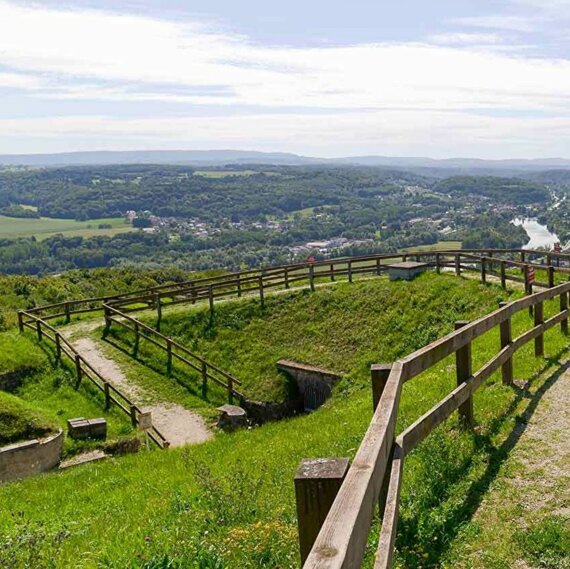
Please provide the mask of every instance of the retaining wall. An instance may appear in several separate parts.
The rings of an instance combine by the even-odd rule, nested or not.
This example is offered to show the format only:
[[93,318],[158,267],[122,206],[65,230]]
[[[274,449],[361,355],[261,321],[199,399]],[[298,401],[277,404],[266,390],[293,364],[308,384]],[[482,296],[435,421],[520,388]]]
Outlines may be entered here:
[[56,434],[41,440],[36,439],[17,443],[0,448],[0,483],[7,482],[48,471],[56,467],[60,463],[62,453],[64,437],[63,431],[60,431]]

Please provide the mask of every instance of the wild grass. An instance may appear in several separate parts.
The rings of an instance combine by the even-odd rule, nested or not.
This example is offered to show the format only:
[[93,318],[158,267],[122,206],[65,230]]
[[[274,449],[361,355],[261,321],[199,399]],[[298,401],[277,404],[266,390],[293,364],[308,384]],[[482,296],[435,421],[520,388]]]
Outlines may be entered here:
[[[301,458],[354,455],[372,415],[368,365],[374,362],[391,361],[451,330],[456,319],[474,318],[492,310],[505,295],[499,288],[449,276],[427,275],[412,283],[364,282],[317,290],[314,294],[294,293],[291,300],[269,297],[265,314],[249,300],[229,308],[226,315],[220,304],[214,324],[209,327],[198,309],[167,323],[190,340],[199,331],[210,331],[210,336],[196,343],[207,355],[220,355],[226,365],[241,366],[243,370],[267,369],[269,360],[286,355],[348,372],[326,405],[312,414],[229,435],[221,434],[208,443],[173,451],[148,453],[72,470],[64,475],[47,475],[0,487],[0,566],[141,568],[180,567],[219,569],[238,566],[248,569],[298,567],[293,476]],[[502,385],[497,373],[474,395],[477,427],[473,433],[459,428],[456,418],[451,418],[412,453],[406,461],[399,531],[397,567],[406,569],[453,566],[451,544],[459,540],[490,485],[494,483],[516,439],[516,423],[566,356],[568,340],[555,328],[545,335],[546,358],[535,358],[530,344],[515,355],[515,377],[532,381],[528,392]],[[449,392],[455,385],[454,360],[451,356],[405,385],[398,421],[398,432]],[[500,345],[495,329],[473,343],[474,369],[496,354]],[[513,318],[514,335],[533,325],[526,311]],[[267,375],[259,387],[266,393],[274,393],[273,375]],[[222,323],[233,323],[232,334],[226,338]],[[373,551],[378,532],[372,529],[369,553]],[[546,303],[546,316],[556,310],[554,303]],[[221,338],[233,344],[227,352]],[[366,568],[371,566],[371,554],[367,555]],[[256,357],[247,358],[248,348]]]

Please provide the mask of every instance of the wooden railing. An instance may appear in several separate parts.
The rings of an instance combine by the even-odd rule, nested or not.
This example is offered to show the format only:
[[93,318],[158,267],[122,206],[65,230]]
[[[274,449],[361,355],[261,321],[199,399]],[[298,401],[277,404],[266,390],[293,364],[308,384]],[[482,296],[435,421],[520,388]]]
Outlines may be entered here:
[[153,328],[122,312],[113,306],[104,305],[106,327],[104,335],[108,335],[113,323],[118,325],[134,334],[134,345],[133,350],[135,357],[138,353],[140,338],[144,339],[165,352],[167,357],[167,375],[171,374],[174,359],[181,362],[200,375],[202,382],[202,393],[206,394],[208,387],[208,380],[224,388],[227,392],[229,403],[232,403],[234,398],[243,399],[243,394],[238,391],[235,386],[241,386],[241,381],[189,350],[172,339],[162,334]]
[[[106,412],[114,404],[129,416],[134,427],[139,424],[139,418],[142,413],[141,409],[96,370],[73,346],[57,329],[35,315],[25,311],[19,311],[18,316],[20,333],[27,328],[32,330],[37,334],[38,342],[48,338],[55,346],[56,354],[56,359],[59,363],[64,356],[68,358],[75,370],[76,376],[75,389],[79,388],[81,382],[85,377],[104,394]],[[165,437],[153,426],[147,432],[152,441],[161,448],[167,448],[169,444]]]
[[[457,330],[396,362],[386,370],[386,366],[373,366],[373,383],[381,393],[376,393],[377,405],[371,422],[353,461],[323,523],[303,565],[304,569],[355,569],[361,566],[369,536],[374,509],[383,495],[386,496],[382,510],[382,525],[374,565],[375,569],[389,569],[393,563],[402,476],[406,456],[439,425],[455,411],[459,411],[463,423],[470,427],[472,422],[473,394],[493,373],[501,369],[503,384],[513,385],[512,360],[515,353],[528,342],[534,341],[535,356],[544,356],[544,333],[559,324],[563,333],[568,334],[568,297],[570,282],[564,283],[504,305],[492,313],[472,322],[458,322]],[[417,376],[452,354],[456,355],[457,387],[425,414],[396,436],[396,423],[403,384]],[[471,342],[498,326],[500,330],[500,342],[497,354],[476,371],[472,371]],[[533,327],[512,339],[511,319],[515,314],[532,309]],[[560,299],[560,310],[553,316],[544,321],[543,302],[557,297]],[[485,266],[490,258],[486,257],[479,269],[485,274]],[[317,516],[303,512],[314,520]],[[300,521],[300,528],[307,527]]]

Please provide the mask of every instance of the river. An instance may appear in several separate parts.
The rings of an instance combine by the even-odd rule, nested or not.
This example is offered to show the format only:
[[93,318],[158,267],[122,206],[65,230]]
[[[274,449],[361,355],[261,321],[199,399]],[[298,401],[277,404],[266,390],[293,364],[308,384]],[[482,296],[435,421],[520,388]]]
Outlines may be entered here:
[[552,249],[553,244],[560,241],[557,235],[549,231],[547,227],[539,223],[536,218],[516,218],[511,222],[515,225],[521,225],[528,235],[530,240],[523,246],[523,249],[534,249],[547,247],[548,249]]

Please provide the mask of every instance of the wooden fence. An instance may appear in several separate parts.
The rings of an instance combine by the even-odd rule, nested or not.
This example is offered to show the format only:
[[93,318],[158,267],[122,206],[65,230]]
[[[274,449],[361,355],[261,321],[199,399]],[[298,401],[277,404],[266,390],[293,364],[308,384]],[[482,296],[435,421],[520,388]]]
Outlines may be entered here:
[[141,337],[166,353],[167,359],[166,367],[168,376],[172,371],[173,359],[178,360],[195,372],[199,372],[202,382],[202,394],[206,395],[209,380],[222,387],[227,391],[229,403],[233,403],[233,398],[243,399],[243,394],[238,391],[235,386],[241,386],[241,381],[195,354],[180,344],[149,326],[109,305],[105,305],[105,335],[109,334],[112,324],[114,323],[134,333],[134,341],[133,352],[136,357]]
[[[563,333],[568,334],[568,295],[570,291],[570,281],[504,305],[492,313],[472,322],[458,322],[455,331],[389,366],[373,366],[372,375],[376,405],[373,417],[352,464],[348,470],[328,512],[317,513],[300,509],[300,515],[314,521],[312,525],[300,519],[299,524],[301,531],[312,531],[315,539],[303,565],[304,569],[355,569],[361,566],[369,536],[374,508],[381,501],[382,524],[374,566],[375,569],[392,568],[397,527],[401,483],[406,456],[439,425],[458,410],[463,424],[470,426],[473,420],[473,393],[496,371],[501,370],[503,384],[513,385],[513,356],[524,345],[533,340],[535,356],[544,356],[544,333],[559,324]],[[457,387],[433,407],[397,436],[395,430],[403,384],[455,353]],[[472,370],[471,343],[494,328],[500,328],[500,338],[497,354],[476,371]],[[519,312],[531,309],[533,314],[533,327],[512,339],[511,318]],[[543,302],[557,297],[560,301],[560,310],[552,318],[544,319]],[[321,501],[318,496],[313,501],[317,509],[327,502],[326,495]],[[485,268],[491,262],[487,256],[479,268],[485,275]],[[315,531],[314,520],[324,519],[323,523]],[[324,488],[313,482],[313,488]],[[298,503],[305,503],[298,495]]]
[[[67,357],[75,369],[76,377],[75,389],[79,388],[81,382],[85,377],[104,394],[106,412],[114,404],[129,416],[134,427],[138,425],[142,410],[99,373],[72,345],[58,330],[45,321],[26,311],[19,311],[18,316],[20,333],[27,328],[33,330],[37,335],[38,341],[49,339],[55,346],[57,361],[61,363],[63,356]],[[166,448],[170,445],[163,435],[154,426],[147,431],[150,439],[161,448]]]

